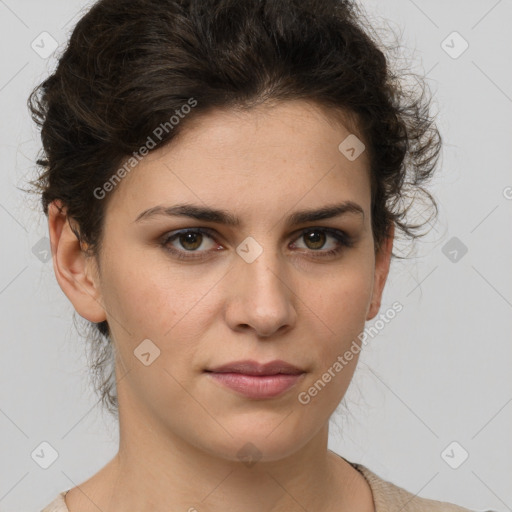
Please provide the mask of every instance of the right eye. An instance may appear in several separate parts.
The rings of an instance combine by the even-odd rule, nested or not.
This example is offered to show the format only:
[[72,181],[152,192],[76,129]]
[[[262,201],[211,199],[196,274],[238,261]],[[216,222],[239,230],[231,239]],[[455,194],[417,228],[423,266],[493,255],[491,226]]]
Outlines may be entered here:
[[[180,259],[200,259],[206,257],[200,253],[211,252],[210,250],[200,251],[196,250],[203,244],[205,237],[214,240],[210,231],[204,228],[189,228],[191,229],[181,230],[177,232],[172,232],[165,237],[161,243],[161,246],[166,250],[175,255]],[[182,250],[171,244],[176,241],[181,245]],[[197,255],[193,253],[198,253]]]

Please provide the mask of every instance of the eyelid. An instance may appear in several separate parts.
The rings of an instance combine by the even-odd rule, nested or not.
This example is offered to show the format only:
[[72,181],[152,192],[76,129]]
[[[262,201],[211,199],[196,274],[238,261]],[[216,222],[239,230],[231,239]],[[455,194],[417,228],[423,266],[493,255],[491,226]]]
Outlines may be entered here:
[[[298,230],[288,236],[293,236],[292,243],[301,238],[304,234],[313,231],[320,231],[325,233],[336,239],[338,243],[335,249],[323,249],[317,250],[307,249],[301,249],[303,252],[310,253],[313,258],[321,258],[340,253],[343,249],[354,247],[357,238],[353,236],[341,229],[322,226],[309,226]],[[168,244],[176,239],[181,235],[189,233],[198,233],[206,235],[219,245],[223,245],[217,241],[218,235],[214,229],[201,227],[190,227],[168,232],[161,237],[160,245],[166,250],[180,259],[192,261],[209,258],[208,254],[215,250],[195,251],[187,251],[178,249],[170,248]]]
[[[184,235],[190,233],[198,233],[206,235],[220,245],[216,238],[223,238],[218,236],[215,230],[209,228],[195,227],[190,228],[185,228],[165,233],[161,238],[160,236],[160,241],[163,245],[167,244],[174,239],[178,238],[180,235]],[[206,251],[194,251],[197,252],[208,252]]]
[[[190,232],[205,234],[214,240],[215,242],[220,243],[217,239],[224,239],[214,229],[205,227],[192,227],[166,232],[160,239],[164,242],[169,241],[169,240],[182,234],[186,234]],[[302,228],[295,231],[287,237],[293,236],[293,242],[305,233],[315,230],[323,231],[335,237],[338,236],[343,237],[347,240],[354,238],[345,231],[341,229],[324,226],[311,226]]]
[[[302,235],[308,232],[318,230],[330,235],[336,239],[340,242],[345,244],[348,246],[352,246],[355,242],[355,238],[350,235],[345,231],[337,228],[315,226],[299,229],[298,235],[293,239],[295,240],[299,239]],[[323,252],[321,251],[312,251],[315,252]]]

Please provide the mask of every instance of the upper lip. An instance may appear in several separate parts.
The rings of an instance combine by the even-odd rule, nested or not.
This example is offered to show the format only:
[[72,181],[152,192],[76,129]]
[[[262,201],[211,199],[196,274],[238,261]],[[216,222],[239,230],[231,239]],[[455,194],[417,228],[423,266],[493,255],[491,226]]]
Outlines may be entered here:
[[237,373],[249,375],[266,375],[289,374],[302,374],[304,371],[282,360],[274,360],[264,364],[251,360],[242,360],[240,361],[235,361],[206,370],[206,371],[220,373]]

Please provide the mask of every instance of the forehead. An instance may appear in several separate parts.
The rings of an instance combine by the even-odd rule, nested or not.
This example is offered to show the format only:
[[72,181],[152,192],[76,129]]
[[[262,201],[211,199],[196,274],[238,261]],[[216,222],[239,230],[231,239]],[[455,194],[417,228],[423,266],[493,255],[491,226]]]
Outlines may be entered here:
[[[351,134],[363,139],[359,129],[357,115],[351,112],[330,108],[312,101],[302,100],[291,101],[270,101],[251,108],[211,109],[185,119],[183,128],[175,142],[181,141],[181,150],[187,145],[202,144],[213,154],[217,148],[221,152],[224,145],[233,149],[239,148],[245,154],[252,152],[257,153],[266,148],[278,147],[280,152],[292,151],[301,153],[305,151],[310,152],[316,149],[325,150],[328,145],[336,149],[341,141]],[[163,154],[170,148],[163,147],[153,152]],[[251,139],[247,141],[247,135],[252,135]]]
[[323,108],[309,102],[294,101],[262,105],[249,110],[231,109],[215,109],[184,120],[181,132],[169,143],[152,151],[139,162],[117,187],[111,201],[116,207],[128,209],[133,218],[143,206],[187,200],[196,203],[200,201],[213,205],[221,203],[224,210],[227,203],[265,208],[272,201],[279,200],[282,206],[291,205],[307,195],[312,199],[317,196],[325,202],[339,202],[340,194],[359,196],[360,201],[369,194],[368,158],[365,150],[352,161],[339,148],[345,140],[355,137],[362,143],[354,118],[347,116],[334,116]]

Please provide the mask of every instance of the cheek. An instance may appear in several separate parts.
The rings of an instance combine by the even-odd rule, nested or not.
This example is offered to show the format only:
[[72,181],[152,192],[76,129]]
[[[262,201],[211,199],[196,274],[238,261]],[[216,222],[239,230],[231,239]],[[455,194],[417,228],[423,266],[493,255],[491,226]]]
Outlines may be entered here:
[[[109,278],[104,290],[105,302],[108,312],[108,320],[125,367],[135,370],[131,378],[139,380],[139,387],[148,389],[148,393],[159,392],[159,379],[167,380],[171,377],[161,369],[164,368],[181,381],[185,382],[190,376],[190,368],[196,364],[198,345],[212,320],[212,307],[213,293],[205,295],[205,291],[214,287],[220,276],[212,276],[202,279],[177,271],[169,272],[169,267],[162,268],[162,262],[154,262],[144,265],[133,265],[134,259],[127,265],[128,258],[104,273]],[[144,373],[146,370],[133,355],[141,351],[147,345],[158,354],[153,367],[159,370]],[[146,339],[151,340],[159,352],[150,344],[140,345]],[[173,390],[173,380],[169,379],[170,389]],[[132,271],[133,267],[141,270]]]
[[353,267],[349,270],[340,272],[335,279],[331,279],[320,287],[318,293],[313,296],[309,295],[310,317],[317,327],[314,331],[318,337],[314,345],[314,356],[316,363],[311,376],[302,388],[299,402],[307,407],[308,414],[327,419],[336,408],[348,389],[357,365],[361,344],[359,337],[364,328],[367,309],[371,298],[372,282],[373,276],[371,270],[360,268],[356,272]]
[[[105,304],[108,310],[109,321],[122,361],[123,367],[130,372],[124,383],[130,386],[143,402],[169,407],[169,396],[184,406],[191,400],[178,383],[187,381],[200,336],[197,331],[202,328],[197,316],[201,314],[200,301],[205,289],[198,281],[188,286],[180,281],[183,279],[175,275],[170,279],[157,264],[148,264],[143,268],[120,261],[114,268],[109,268],[105,275],[109,275],[104,290]],[[149,365],[145,365],[143,361],[134,356],[149,352]],[[150,339],[153,344],[141,344],[146,339]],[[132,268],[141,268],[134,272]]]
[[122,251],[124,256],[106,267],[102,284],[102,293],[105,305],[114,322],[113,329],[119,330],[119,325],[115,327],[116,323],[122,324],[126,329],[122,335],[129,331],[133,337],[150,337],[150,334],[162,340],[167,332],[169,336],[176,325],[178,329],[187,323],[182,320],[198,304],[204,292],[205,284],[196,280],[191,282],[190,278],[175,270],[171,271],[162,258],[152,260],[141,252],[133,251],[130,256],[129,251]]
[[348,338],[356,337],[364,327],[367,311],[371,300],[373,277],[371,267],[361,265],[360,268],[344,272],[324,283],[312,301],[310,306],[313,313],[323,320],[339,344],[346,344]]
[[136,272],[125,270],[121,267],[111,271],[103,293],[106,307],[116,323],[120,323],[134,336],[141,335],[145,337],[152,333],[161,333],[170,328],[173,324],[178,313],[171,302],[171,290],[167,289],[151,275],[144,271]]

